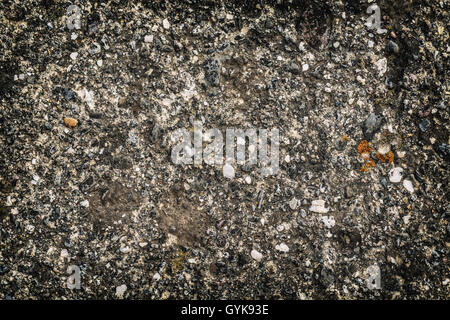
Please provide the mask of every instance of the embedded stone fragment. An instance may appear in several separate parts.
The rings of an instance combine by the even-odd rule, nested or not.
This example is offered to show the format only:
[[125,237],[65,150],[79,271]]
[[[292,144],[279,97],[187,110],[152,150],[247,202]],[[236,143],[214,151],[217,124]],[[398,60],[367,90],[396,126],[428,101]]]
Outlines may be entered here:
[[403,170],[401,167],[398,167],[391,169],[389,173],[389,180],[393,183],[397,183],[401,181],[403,174]]
[[78,121],[76,119],[68,117],[64,118],[64,124],[69,128],[73,128],[77,126],[78,125]]
[[308,209],[311,211],[318,213],[327,213],[329,210],[329,208],[325,208],[325,201],[323,200],[313,200],[310,208]]
[[252,250],[251,252],[251,256],[254,260],[259,261],[262,259],[263,255],[259,252],[256,250]]

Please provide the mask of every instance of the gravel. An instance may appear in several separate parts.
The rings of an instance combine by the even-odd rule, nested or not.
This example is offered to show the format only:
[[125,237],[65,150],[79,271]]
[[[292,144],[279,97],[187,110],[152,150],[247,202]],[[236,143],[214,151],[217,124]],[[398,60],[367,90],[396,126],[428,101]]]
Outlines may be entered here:
[[[448,91],[448,9],[445,1],[378,1],[384,34],[366,27],[368,1],[295,0],[291,1],[70,1],[9,1],[0,4],[0,169],[0,299],[449,299],[450,276],[448,266],[449,223],[448,178],[450,157]],[[275,175],[261,176],[260,165],[215,166],[206,164],[176,164],[171,161],[172,135],[178,128],[191,132],[195,120],[202,121],[204,129],[249,128],[279,129],[279,169]],[[81,289],[68,289],[69,266],[79,267]],[[70,3],[80,8],[79,22],[68,28]],[[380,275],[381,287],[368,286],[367,280]]]

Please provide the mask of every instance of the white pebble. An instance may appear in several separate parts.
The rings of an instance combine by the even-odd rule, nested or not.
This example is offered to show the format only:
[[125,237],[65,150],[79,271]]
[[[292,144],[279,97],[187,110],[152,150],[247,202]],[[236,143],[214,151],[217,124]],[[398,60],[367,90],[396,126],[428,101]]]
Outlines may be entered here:
[[60,254],[62,258],[65,258],[69,257],[69,254],[67,249],[62,249],[61,252],[61,254]]
[[403,158],[406,154],[406,152],[404,151],[397,151],[397,155],[399,158]]
[[223,173],[224,177],[231,179],[233,179],[235,175],[235,171],[233,167],[229,164],[225,164],[223,168]]
[[77,52],[73,52],[70,54],[70,58],[73,60],[74,60],[78,57],[78,53]]
[[87,200],[85,200],[81,202],[80,203],[81,206],[86,208],[89,207],[89,201]]
[[103,61],[102,60],[98,60],[97,63],[97,64],[100,68],[103,64]]
[[144,38],[144,42],[149,43],[153,42],[153,35],[146,35]]
[[333,216],[322,216],[321,221],[322,219],[322,221],[325,225],[328,228],[332,228],[335,224],[335,220]]
[[245,178],[245,182],[248,184],[251,184],[252,181],[250,176],[246,176]]
[[126,290],[127,290],[127,287],[124,283],[123,285],[116,287],[116,293],[115,293],[118,298],[123,298],[123,296]]
[[310,208],[308,209],[311,211],[318,213],[327,213],[329,210],[329,208],[325,208],[325,201],[323,200],[313,200]]
[[387,59],[385,58],[378,60],[375,64],[379,73],[379,75],[380,77],[384,75],[386,73],[387,69]]
[[403,170],[401,167],[398,167],[391,169],[389,173],[389,180],[393,183],[397,183],[401,181],[403,174]]
[[386,144],[381,144],[383,145],[380,145],[377,151],[382,155],[386,155],[390,150],[390,146]]
[[281,244],[275,246],[275,249],[281,252],[289,252],[289,248],[285,243],[281,243]]
[[304,64],[302,65],[302,69],[305,73],[305,71],[309,70],[309,65],[308,64]]
[[414,188],[412,182],[410,180],[406,180],[406,178],[403,182],[403,187],[404,185],[405,189],[411,193],[415,192],[414,191]]
[[161,279],[161,277],[159,273],[155,273],[153,277],[153,280],[157,281]]
[[263,255],[259,252],[256,250],[252,250],[251,252],[251,256],[254,260],[259,261],[262,259]]
[[294,197],[289,203],[290,208],[293,210],[297,209],[298,205],[298,200]]
[[166,19],[163,20],[163,26],[165,30],[166,28],[166,30],[170,28],[170,24],[168,20]]

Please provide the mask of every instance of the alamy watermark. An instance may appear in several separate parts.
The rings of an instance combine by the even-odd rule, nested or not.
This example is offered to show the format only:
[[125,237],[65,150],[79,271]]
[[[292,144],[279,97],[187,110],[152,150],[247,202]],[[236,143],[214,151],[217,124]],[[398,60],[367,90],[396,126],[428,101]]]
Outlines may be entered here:
[[81,8],[76,5],[70,5],[67,9],[67,16],[68,14],[67,21],[67,26],[69,30],[77,29],[81,29]]
[[376,4],[372,4],[372,5],[368,7],[366,12],[369,14],[373,14],[369,17],[368,17],[365,25],[370,29],[375,29],[378,34],[382,34],[387,32],[387,30],[381,28],[381,11],[378,5]]
[[[263,177],[277,174],[279,167],[279,131],[276,127],[269,131],[266,129],[259,129],[251,128],[245,129],[226,128],[225,153],[224,158],[224,139],[220,130],[216,128],[210,129],[204,131],[200,121],[194,121],[193,140],[193,145],[191,132],[187,129],[182,128],[177,130],[173,133],[171,138],[172,142],[181,141],[172,148],[171,158],[174,164],[190,164],[201,165],[203,161],[209,165],[223,166],[223,172],[225,177],[234,179],[235,165],[261,165],[260,172]],[[248,153],[245,148],[248,143]],[[268,143],[270,137],[270,148]]]
[[369,266],[366,270],[367,275],[366,284],[368,289],[371,290],[380,290],[381,288],[381,271],[380,267],[376,264]]
[[70,265],[67,270],[67,272],[70,276],[67,279],[67,288],[72,290],[73,289],[81,289],[81,272],[79,267],[75,265]]

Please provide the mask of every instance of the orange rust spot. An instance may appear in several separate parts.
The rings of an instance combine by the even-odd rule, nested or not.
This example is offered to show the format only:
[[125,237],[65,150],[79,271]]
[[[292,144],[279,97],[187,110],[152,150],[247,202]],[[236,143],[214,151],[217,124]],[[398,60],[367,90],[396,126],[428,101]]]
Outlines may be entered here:
[[358,151],[361,157],[364,155],[362,154],[368,153],[370,156],[370,153],[374,150],[370,147],[370,143],[366,140],[363,140],[358,146]]
[[387,152],[389,153],[383,154],[377,153],[377,158],[383,163],[387,161],[388,163],[392,163],[394,159],[394,155],[392,151]]
[[372,160],[368,161],[367,161],[360,170],[362,172],[368,172],[371,168],[375,166],[375,162]]

